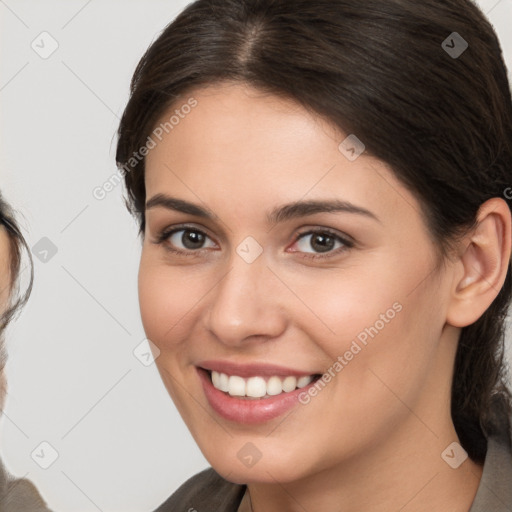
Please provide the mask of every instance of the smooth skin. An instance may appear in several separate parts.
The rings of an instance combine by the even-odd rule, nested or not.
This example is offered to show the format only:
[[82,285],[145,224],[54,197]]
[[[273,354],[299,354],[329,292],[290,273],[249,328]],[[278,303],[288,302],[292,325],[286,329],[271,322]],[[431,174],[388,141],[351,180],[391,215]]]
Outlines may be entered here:
[[[292,101],[269,95],[241,83],[223,83],[190,92],[199,103],[146,157],[147,201],[160,194],[192,203],[213,213],[210,219],[159,206],[149,207],[139,274],[139,294],[142,319],[147,336],[161,351],[156,363],[166,387],[202,452],[216,471],[230,481],[248,484],[254,512],[319,510],[331,512],[380,511],[468,511],[476,493],[483,468],[467,459],[454,471],[440,455],[457,437],[450,415],[452,369],[460,328],[476,321],[490,305],[504,283],[511,251],[511,217],[506,202],[496,197],[481,205],[477,228],[460,241],[456,252],[440,266],[417,199],[398,181],[386,165],[365,153],[351,163],[337,148],[347,135]],[[204,360],[276,364],[298,369],[307,374],[322,373],[344,354],[358,334],[371,326],[397,301],[403,308],[307,405],[298,405],[286,415],[260,425],[241,425],[219,417],[206,401],[195,367]],[[267,214],[285,203],[342,199],[369,211],[376,217],[350,212],[319,212],[268,224]],[[237,246],[250,235],[264,250],[250,265],[236,253]],[[236,454],[249,441],[263,454],[255,466],[246,467]],[[334,236],[324,253],[318,240],[327,228]],[[193,232],[179,231],[158,244],[161,233],[184,225]],[[200,246],[188,244],[202,235]],[[318,230],[320,237],[306,233]]]

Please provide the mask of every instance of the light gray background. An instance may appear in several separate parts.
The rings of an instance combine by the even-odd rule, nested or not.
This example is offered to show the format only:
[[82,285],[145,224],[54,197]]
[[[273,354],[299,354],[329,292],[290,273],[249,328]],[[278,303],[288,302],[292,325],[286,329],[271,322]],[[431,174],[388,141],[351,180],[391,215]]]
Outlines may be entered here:
[[[88,0],[0,0],[1,57],[0,62],[0,186],[7,199],[15,206],[31,247],[44,237],[49,238],[59,251],[45,263],[35,258],[35,287],[29,305],[8,333],[9,360],[7,370],[9,393],[4,417],[0,421],[0,451],[9,470],[19,477],[26,476],[34,481],[54,511],[151,511],[188,477],[207,465],[167,395],[154,365],[146,367],[132,353],[145,337],[139,317],[136,282],[140,244],[135,223],[123,206],[121,185],[99,202],[91,192],[114,175],[115,130],[128,97],[128,85],[135,66],[147,46],[188,2],[180,0]],[[480,4],[499,33],[509,66],[512,70],[512,0],[480,0]],[[42,469],[30,455],[36,449],[41,464],[51,456],[51,450],[39,444],[45,440],[58,451],[58,459],[47,469]],[[30,47],[33,41],[46,52],[52,41],[39,35],[46,30],[60,47],[45,60]]]

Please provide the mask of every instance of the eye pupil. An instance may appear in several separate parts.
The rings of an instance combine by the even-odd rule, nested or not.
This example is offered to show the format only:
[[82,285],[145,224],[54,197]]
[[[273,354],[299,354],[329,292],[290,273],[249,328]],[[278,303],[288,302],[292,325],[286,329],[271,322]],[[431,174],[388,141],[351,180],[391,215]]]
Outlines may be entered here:
[[333,249],[335,242],[334,237],[328,235],[322,234],[314,234],[311,239],[311,244],[312,248],[319,252],[327,252]]
[[182,242],[184,246],[188,249],[195,249],[199,248],[204,244],[205,238],[203,234],[195,231],[185,230],[182,236]]

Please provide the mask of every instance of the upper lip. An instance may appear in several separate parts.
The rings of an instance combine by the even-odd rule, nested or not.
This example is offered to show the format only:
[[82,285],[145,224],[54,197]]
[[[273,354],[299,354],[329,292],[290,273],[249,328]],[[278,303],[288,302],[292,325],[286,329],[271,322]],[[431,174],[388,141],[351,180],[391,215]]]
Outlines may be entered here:
[[315,375],[317,372],[304,371],[281,366],[264,363],[256,363],[242,364],[224,360],[209,360],[198,363],[197,366],[206,370],[215,371],[226,374],[239,376],[245,378],[256,376],[294,376],[298,377],[308,375]]

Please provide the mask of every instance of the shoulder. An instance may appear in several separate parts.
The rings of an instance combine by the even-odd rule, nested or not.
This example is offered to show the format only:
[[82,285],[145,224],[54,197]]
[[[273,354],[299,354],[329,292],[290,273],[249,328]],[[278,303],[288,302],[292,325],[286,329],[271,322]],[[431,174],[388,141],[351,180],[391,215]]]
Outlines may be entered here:
[[50,512],[42,498],[33,483],[25,479],[13,479],[8,475],[0,460],[0,510],[3,512],[18,512],[23,510],[25,512]]
[[179,488],[169,499],[158,508],[155,512],[163,512],[181,510],[184,512],[204,512],[214,510],[220,512],[236,512],[241,501],[245,490],[245,485],[234,484],[226,480],[213,470],[213,468],[208,468],[192,477],[179,487]]
[[507,512],[512,510],[512,487],[510,483],[512,480],[512,418],[501,414],[501,419],[498,430],[488,437],[487,442],[487,454],[484,462],[482,478],[470,512],[484,512],[490,510],[494,512]]

